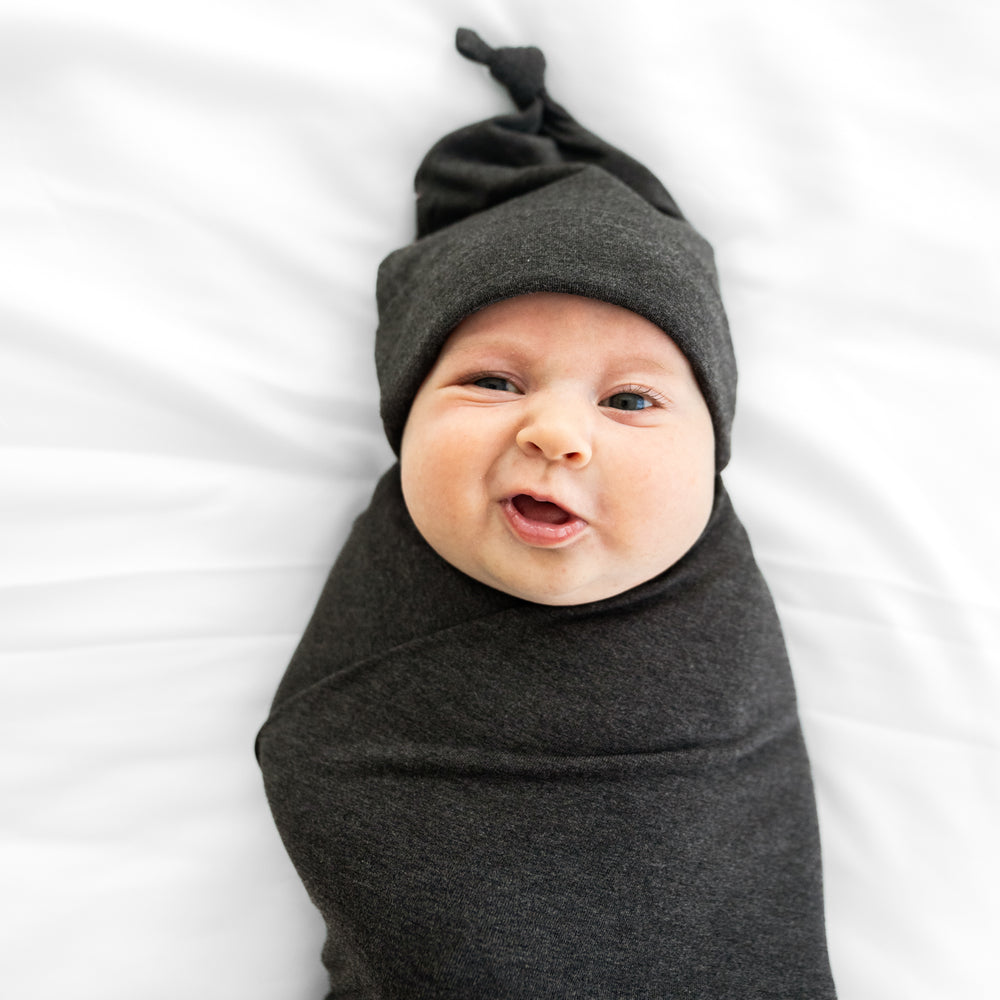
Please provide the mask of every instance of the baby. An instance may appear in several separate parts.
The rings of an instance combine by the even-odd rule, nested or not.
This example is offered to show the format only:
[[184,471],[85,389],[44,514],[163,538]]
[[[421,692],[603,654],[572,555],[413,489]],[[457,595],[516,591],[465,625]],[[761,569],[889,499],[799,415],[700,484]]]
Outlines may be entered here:
[[547,94],[538,49],[491,49],[470,31],[458,32],[459,51],[488,65],[520,110],[452,133],[432,148],[417,173],[418,239],[386,258],[379,271],[376,353],[386,434],[401,460],[384,476],[343,548],[258,739],[258,753],[272,810],[292,860],[327,924],[328,998],[810,998],[835,997],[826,950],[815,805],[788,662],[774,607],[719,476],[728,459],[736,370],[710,249],[649,170],[581,127]]

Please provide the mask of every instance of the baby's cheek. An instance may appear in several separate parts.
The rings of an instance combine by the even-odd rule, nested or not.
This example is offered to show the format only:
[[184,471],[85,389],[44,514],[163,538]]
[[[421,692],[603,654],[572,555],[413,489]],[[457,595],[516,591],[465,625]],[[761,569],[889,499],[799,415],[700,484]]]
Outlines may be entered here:
[[401,480],[404,502],[417,529],[428,543],[442,554],[442,549],[453,546],[461,533],[467,516],[467,501],[463,494],[462,476],[457,472],[451,453],[438,446],[428,446],[421,436],[413,436],[401,453]]
[[638,551],[645,551],[651,568],[658,572],[668,568],[684,556],[701,535],[709,519],[714,499],[714,454],[708,456],[701,452],[696,452],[679,461],[675,452],[672,462],[651,463],[652,470],[643,488],[643,510],[639,518],[645,522],[644,527],[636,526],[632,539]]
[[402,491],[405,504],[414,522],[423,535],[427,538],[428,517],[434,508],[430,489],[430,485],[434,479],[434,471],[428,467],[428,456],[418,440],[413,436],[405,438],[400,457],[400,470]]

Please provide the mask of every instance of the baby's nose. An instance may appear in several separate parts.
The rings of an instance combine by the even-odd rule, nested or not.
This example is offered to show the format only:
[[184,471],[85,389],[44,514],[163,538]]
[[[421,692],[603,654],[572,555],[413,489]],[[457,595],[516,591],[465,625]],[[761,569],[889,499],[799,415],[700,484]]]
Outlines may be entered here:
[[584,467],[591,460],[593,449],[591,420],[589,414],[585,414],[581,405],[554,399],[537,403],[529,408],[525,421],[516,436],[517,446],[526,454],[532,457],[543,457],[549,461],[561,461],[576,467]]

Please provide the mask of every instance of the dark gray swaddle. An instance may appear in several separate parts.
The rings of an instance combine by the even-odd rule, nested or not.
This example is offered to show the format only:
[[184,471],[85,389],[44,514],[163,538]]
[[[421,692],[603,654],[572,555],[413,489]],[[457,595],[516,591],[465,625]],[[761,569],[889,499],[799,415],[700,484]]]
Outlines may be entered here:
[[[396,466],[386,474],[343,548],[259,736],[258,753],[278,831],[328,929],[329,997],[482,1000],[505,998],[833,998],[824,929],[819,847],[812,787],[785,649],[774,607],[719,478],[710,523],[694,547],[669,570],[630,591],[592,604],[558,607],[529,603],[480,584],[447,564],[423,540],[406,512]],[[715,422],[720,467],[725,463],[735,375],[709,251],[669,200],[659,204],[590,156],[582,170],[563,171],[546,146],[548,177],[423,229],[417,242],[385,261],[380,279],[380,367],[387,432],[397,446],[408,403],[452,326],[472,309],[525,290],[578,291],[654,314],[692,361]],[[552,103],[542,89],[538,50],[489,50],[474,36],[464,35],[465,53],[489,62],[526,112]],[[618,233],[627,272],[608,264],[603,286],[591,254],[611,239],[612,219],[647,211],[655,217]],[[519,260],[498,279],[491,261],[514,241],[536,260],[533,269]],[[628,279],[658,264],[664,276],[659,291],[627,290]],[[580,218],[572,193],[607,186],[599,210]],[[578,156],[582,132],[551,138],[538,123],[531,134]],[[553,264],[552,225],[573,228],[573,248]],[[503,129],[524,119],[513,115],[463,131],[466,151],[478,128]],[[463,273],[425,302],[427,275],[455,275]],[[534,198],[548,221],[536,234],[524,199]]]

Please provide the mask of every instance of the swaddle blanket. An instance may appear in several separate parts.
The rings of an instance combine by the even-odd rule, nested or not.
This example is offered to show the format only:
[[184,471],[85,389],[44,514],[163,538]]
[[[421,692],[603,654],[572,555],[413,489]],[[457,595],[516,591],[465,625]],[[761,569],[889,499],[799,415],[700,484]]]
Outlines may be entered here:
[[668,572],[631,591],[587,606],[551,607],[524,602],[479,584],[445,563],[427,546],[407,516],[395,468],[385,476],[345,545],[281,687],[258,746],[274,818],[307,889],[327,922],[331,997],[446,998],[569,997],[827,998],[834,996],[826,955],[818,841],[811,785],[780,628],[742,529],[720,487],[708,528],[693,549]]
[[[825,943],[819,847],[811,781],[784,644],[772,602],[719,477],[710,522],[692,549],[667,571],[629,591],[591,604],[553,607],[526,602],[477,583],[440,558],[415,529],[402,497],[397,466],[383,477],[340,554],[258,739],[258,753],[275,821],[306,888],[326,921],[330,997],[387,998],[805,998],[834,997]],[[729,369],[711,370],[711,351],[696,343],[698,289],[715,288],[702,256],[669,251],[656,259],[685,261],[666,284],[686,284],[688,354],[700,357],[702,385],[715,378],[715,421],[734,377]],[[707,338],[718,346],[719,317],[709,315]]]

